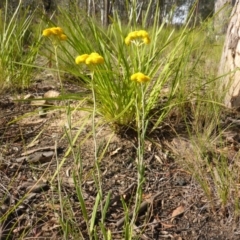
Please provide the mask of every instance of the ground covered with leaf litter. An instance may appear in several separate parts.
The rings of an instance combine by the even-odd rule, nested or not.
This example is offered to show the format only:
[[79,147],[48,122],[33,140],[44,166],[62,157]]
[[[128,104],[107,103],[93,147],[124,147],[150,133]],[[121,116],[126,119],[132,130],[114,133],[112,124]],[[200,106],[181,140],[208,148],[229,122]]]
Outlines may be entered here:
[[[57,96],[59,91],[59,86],[51,73],[45,72],[35,78],[31,87],[24,92],[18,93],[14,92],[2,94],[0,100],[0,239],[63,239],[63,232],[60,223],[61,217],[68,226],[68,239],[88,239],[87,231],[76,192],[72,173],[77,171],[81,172],[82,181],[81,185],[89,216],[92,212],[97,192],[94,176],[96,172],[94,166],[93,142],[91,137],[87,137],[91,132],[91,122],[87,122],[73,147],[81,158],[82,163],[76,163],[71,153],[66,155],[70,144],[64,134],[70,127],[66,119],[66,111],[61,108],[53,108],[45,112],[39,108],[42,103],[34,100],[50,91]],[[234,203],[229,203],[226,208],[222,210],[221,203],[216,199],[209,200],[198,183],[189,172],[183,169],[177,160],[187,149],[186,144],[191,144],[186,137],[183,141],[176,137],[172,129],[170,118],[146,140],[146,148],[144,158],[145,170],[142,203],[134,232],[138,239],[208,239],[240,239],[240,229],[239,220],[233,217]],[[126,131],[119,134],[112,135],[111,129],[107,124],[97,129],[97,140],[99,144],[99,154],[105,152],[100,164],[102,176],[102,186],[104,199],[111,192],[110,202],[105,222],[106,228],[111,230],[112,239],[123,239],[124,215],[122,200],[128,205],[130,218],[133,210],[137,181],[136,152],[137,140],[135,134]],[[85,113],[77,110],[72,116],[72,121],[76,123],[72,129],[72,135],[77,134],[82,125],[81,118]],[[76,84],[65,79],[64,88],[66,92],[79,94],[84,90]],[[66,101],[53,101],[53,107],[67,105]],[[63,162],[59,175],[53,176],[57,168]],[[71,100],[67,102],[75,107],[78,102]],[[100,210],[97,214],[96,226],[101,217]],[[106,150],[104,148],[111,135],[111,140]],[[232,156],[239,150],[234,149]],[[15,101],[21,98],[27,101]],[[235,139],[235,147],[239,141]]]

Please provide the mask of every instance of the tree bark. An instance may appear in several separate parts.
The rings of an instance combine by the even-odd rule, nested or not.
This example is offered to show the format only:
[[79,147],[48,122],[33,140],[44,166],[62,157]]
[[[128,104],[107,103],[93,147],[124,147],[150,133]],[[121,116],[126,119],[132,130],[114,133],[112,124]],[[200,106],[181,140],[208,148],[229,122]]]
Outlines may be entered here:
[[231,14],[226,37],[223,51],[219,68],[219,73],[222,78],[222,88],[226,91],[225,104],[228,107],[239,108],[240,106],[240,48],[240,0],[236,0],[236,2]]

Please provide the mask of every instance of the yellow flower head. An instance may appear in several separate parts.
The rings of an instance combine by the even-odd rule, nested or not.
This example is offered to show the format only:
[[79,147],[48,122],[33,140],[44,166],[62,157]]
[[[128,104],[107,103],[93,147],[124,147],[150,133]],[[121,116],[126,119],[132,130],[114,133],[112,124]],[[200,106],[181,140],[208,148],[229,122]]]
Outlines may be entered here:
[[63,34],[63,32],[62,28],[58,27],[52,27],[54,28],[50,28],[53,35],[58,35],[59,36]]
[[149,37],[147,32],[145,30],[141,30],[137,32],[138,37],[147,38]]
[[131,41],[138,39],[142,39],[142,40],[145,44],[149,44],[150,43],[150,39],[148,33],[144,30],[140,30],[138,31],[134,31],[129,33],[127,37],[125,39],[125,44],[128,45],[132,42]]
[[59,39],[60,40],[66,40],[67,38],[67,37],[63,32],[62,28],[58,27],[51,27],[53,28],[48,28],[44,30],[43,31],[42,35],[46,37],[54,36],[55,37]]
[[132,39],[128,36],[125,38],[125,44],[128,45],[129,45]]
[[77,57],[76,56],[75,62],[76,64],[85,63],[87,65],[96,64],[100,64],[104,62],[104,58],[97,53],[94,52],[90,54],[91,55],[85,54],[81,55]]
[[81,55],[77,57],[76,56],[75,62],[76,64],[85,63],[86,59],[90,56],[88,54],[85,54]]
[[140,72],[136,73],[132,75],[131,76],[131,80],[134,81],[138,82],[139,83],[144,83],[150,81],[150,77]]
[[42,35],[46,37],[50,36],[52,33],[50,29],[47,29],[43,30],[43,31]]
[[133,39],[139,37],[138,31],[132,31],[134,32],[130,32],[128,36]]
[[144,38],[143,37],[143,41],[145,44],[149,44],[150,42],[150,38],[148,37]]
[[87,59],[86,58],[86,63],[87,65],[92,64],[100,64],[104,62],[104,60],[102,56],[101,56],[97,53],[91,53]]

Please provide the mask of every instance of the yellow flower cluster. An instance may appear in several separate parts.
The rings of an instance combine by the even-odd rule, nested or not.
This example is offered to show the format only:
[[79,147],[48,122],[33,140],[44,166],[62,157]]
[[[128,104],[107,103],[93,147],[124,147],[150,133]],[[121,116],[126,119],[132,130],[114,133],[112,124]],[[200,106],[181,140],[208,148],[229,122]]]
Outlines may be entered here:
[[[78,64],[85,63],[83,64],[90,65],[94,65],[104,63],[104,59],[102,56],[95,52],[94,52],[90,54],[84,54],[80,55],[75,58],[75,63]],[[139,30],[141,31],[136,31],[129,33],[126,39],[125,38],[125,42],[128,46],[132,40],[139,38],[142,38],[144,43],[147,44],[151,43],[150,42],[150,39],[147,32],[143,30]],[[138,83],[145,83],[149,81],[150,81],[150,77],[146,75],[141,72],[137,72],[137,73],[132,74],[130,79]]]
[[145,75],[146,74],[140,73],[142,72],[138,72],[132,75],[131,76],[131,80],[134,81],[138,82],[139,83],[144,83],[150,81],[150,77]]
[[125,39],[125,44],[128,45],[132,42],[131,41],[135,40],[136,39],[140,39],[138,38],[142,39],[142,40],[145,44],[149,44],[150,43],[150,39],[148,33],[144,30],[140,30],[138,31],[134,31],[129,33],[127,37]]
[[76,56],[75,62],[76,64],[85,63],[87,65],[96,64],[100,64],[104,62],[104,58],[97,53],[95,52],[91,53],[90,55],[86,54],[81,55],[77,57]]
[[48,28],[44,30],[43,31],[42,35],[46,37],[52,36],[56,37],[60,40],[64,40],[63,41],[67,39],[67,37],[63,32],[62,28],[58,27],[51,27],[53,28]]

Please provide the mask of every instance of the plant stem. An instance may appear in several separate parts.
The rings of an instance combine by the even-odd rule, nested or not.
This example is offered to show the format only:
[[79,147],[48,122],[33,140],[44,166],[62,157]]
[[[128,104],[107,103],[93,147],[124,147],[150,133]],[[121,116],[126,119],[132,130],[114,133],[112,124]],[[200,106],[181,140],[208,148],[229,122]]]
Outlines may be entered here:
[[144,179],[144,167],[143,163],[144,153],[144,149],[145,129],[145,119],[144,100],[144,93],[143,84],[141,84],[141,97],[140,95],[141,101],[141,109],[139,109],[138,101],[138,97],[136,94],[136,100],[137,120],[137,126],[138,142],[137,155],[138,175],[138,183],[136,195],[136,200],[135,207],[132,220],[132,225],[136,219],[136,217],[138,213],[139,207],[141,203],[142,199],[142,186]]
[[97,148],[96,131],[95,124],[96,108],[96,99],[94,87],[94,71],[92,71],[91,74],[91,81],[92,79],[91,83],[92,93],[93,101],[93,105],[92,122],[92,130],[93,134],[94,150],[94,159],[96,163],[97,161]]
[[59,68],[59,64],[58,60],[57,49],[58,45],[57,44],[53,44],[54,48],[54,52],[56,64],[57,72],[57,77],[60,83],[61,91],[62,94],[63,92],[63,87],[61,78]]
[[97,177],[98,183],[97,188],[98,186],[98,191],[100,198],[101,213],[103,210],[102,199],[102,195],[101,178],[101,174],[99,166],[97,153],[98,151],[97,147],[96,130],[95,124],[96,110],[96,97],[94,87],[94,71],[91,71],[91,86],[92,90],[93,104],[92,124],[93,139],[94,147],[94,159],[97,172]]

